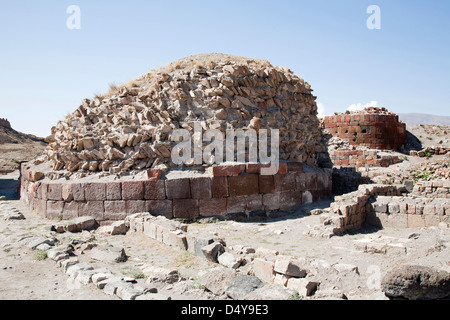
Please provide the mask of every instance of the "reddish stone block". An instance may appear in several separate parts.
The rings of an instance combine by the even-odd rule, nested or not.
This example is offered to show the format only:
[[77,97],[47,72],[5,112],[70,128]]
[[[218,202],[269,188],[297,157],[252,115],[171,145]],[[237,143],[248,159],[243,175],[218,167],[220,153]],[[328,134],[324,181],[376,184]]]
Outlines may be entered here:
[[279,164],[279,168],[278,173],[280,175],[287,174],[288,172],[288,164],[284,162],[280,162]]
[[173,216],[174,218],[195,219],[199,216],[199,202],[198,200],[190,199],[176,199],[174,200],[173,201]]
[[260,174],[261,172],[261,168],[270,168],[271,164],[269,163],[247,163],[246,166],[246,171],[247,173],[251,173]]
[[259,193],[259,176],[255,174],[246,174],[248,175],[243,175],[235,177],[228,177],[228,183],[229,193],[230,197],[243,196],[257,194]]
[[185,178],[181,179],[167,180],[165,182],[166,195],[167,199],[191,199],[190,180],[191,179]]
[[147,200],[164,200],[166,197],[165,182],[162,180],[159,180],[155,181],[144,181],[144,186],[145,190],[144,197]]
[[48,184],[44,183],[38,183],[37,187],[36,188],[36,195],[38,199],[45,200],[45,201],[48,200]]
[[274,176],[268,176],[260,175],[259,178],[259,192],[265,194],[271,193],[274,192],[275,188],[274,180]]
[[211,187],[212,179],[208,177],[199,177],[195,178],[191,178],[190,183],[191,190],[191,194],[193,199],[211,199],[212,197],[212,189]]
[[71,202],[64,202],[64,206],[62,215],[62,219],[65,220],[70,220],[78,217],[79,206],[78,202],[73,201]]
[[284,211],[290,211],[298,209],[302,204],[302,192],[300,191],[285,191],[280,193],[280,209]]
[[102,201],[88,201],[86,202],[80,202],[79,205],[79,215],[80,217],[85,216],[89,216],[93,218],[98,221],[103,221],[104,219],[104,202]]
[[62,185],[60,184],[48,184],[47,192],[47,196],[48,200],[59,201],[63,200],[62,199]]
[[[104,219],[107,220],[122,220],[126,218],[127,214],[127,205],[126,201],[120,200],[116,201],[105,201],[104,204]],[[145,210],[141,211],[140,212],[145,212]]]
[[27,180],[34,182],[35,182],[43,178],[44,177],[44,173],[36,171],[27,171],[28,177],[27,175]]
[[246,197],[231,197],[227,198],[227,214],[229,214],[245,212],[247,208],[247,201]]
[[34,204],[34,212],[41,217],[46,217],[47,209],[47,200],[35,199]]
[[[245,170],[245,165],[239,165],[241,164],[237,165],[214,165],[213,168],[213,176],[216,177],[224,177],[239,176],[239,174]],[[244,169],[241,168],[244,167]]]
[[200,216],[206,217],[222,215],[226,215],[227,213],[227,199],[225,198],[213,198],[211,199],[203,199],[199,200],[199,212]]
[[107,183],[106,184],[106,200],[112,201],[113,200],[121,200],[122,198],[122,184],[119,182],[109,182]]
[[296,186],[296,179],[295,181],[296,174],[294,173],[289,173],[285,174],[278,174],[274,176],[274,183],[275,191],[280,191],[295,190]]
[[147,172],[148,179],[151,181],[155,181],[160,180],[162,173],[160,169],[148,169]]
[[299,173],[301,174],[296,174],[295,178],[296,180],[296,190],[302,191],[306,191],[307,189],[307,185],[306,180],[307,182],[306,174],[304,173]]
[[126,200],[126,212],[128,215],[138,213],[148,212],[147,211],[146,201],[142,200]]
[[64,202],[62,201],[49,201],[51,200],[47,201],[47,207],[46,218],[52,220],[61,219],[62,217],[63,210],[64,206]]
[[306,176],[306,190],[312,191],[310,190],[316,190],[317,188],[317,174],[314,172],[309,172],[305,174]]
[[245,199],[247,200],[246,211],[250,212],[263,210],[263,199],[262,195],[258,194],[253,195],[249,196]]
[[317,175],[317,182],[316,180],[318,190],[328,190],[329,186],[331,183],[331,179],[329,175],[325,173],[322,173]]
[[84,183],[83,185],[85,193],[85,200],[88,201],[102,201],[106,200],[106,187],[105,183]]
[[302,173],[303,171],[303,164],[300,162],[287,162],[288,172],[298,172]]
[[272,193],[268,194],[264,194],[262,199],[265,212],[266,211],[275,211],[280,209],[280,193]]
[[122,182],[122,199],[125,200],[143,200],[145,191],[144,185],[144,181],[126,181]]
[[68,183],[69,184],[63,184],[62,187],[62,200],[65,202],[69,202],[73,201],[73,195],[72,188],[72,184]]
[[169,219],[173,218],[173,215],[172,200],[148,200],[150,201],[146,201],[146,212],[149,212],[151,215],[156,216],[164,216]]
[[71,188],[74,202],[75,201],[85,201],[85,198],[84,185],[83,185],[79,183],[75,183],[71,184]]
[[212,194],[213,198],[224,198],[228,197],[229,193],[228,192],[228,181],[227,177],[213,177],[212,180]]

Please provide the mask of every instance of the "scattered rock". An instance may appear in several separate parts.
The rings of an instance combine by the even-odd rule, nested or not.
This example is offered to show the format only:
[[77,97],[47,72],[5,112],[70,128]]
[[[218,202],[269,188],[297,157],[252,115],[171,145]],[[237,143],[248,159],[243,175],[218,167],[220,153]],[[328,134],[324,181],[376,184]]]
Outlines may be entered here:
[[94,218],[90,217],[80,217],[70,222],[66,225],[66,230],[70,232],[75,233],[80,232],[84,230],[91,230],[95,228],[96,224],[96,222]]
[[297,291],[302,297],[307,297],[312,295],[316,289],[318,285],[318,282],[307,280],[309,279],[301,278],[290,278],[287,284],[287,288],[290,289]]
[[99,247],[92,248],[89,254],[92,259],[104,262],[110,262],[108,263],[114,262],[118,263],[120,262],[124,262],[128,259],[123,248],[116,247],[110,246],[97,246]]
[[206,272],[199,275],[199,283],[205,287],[209,291],[218,296],[219,296],[225,293],[225,288],[227,283],[231,280],[236,277],[236,271],[233,269],[231,269],[220,267],[211,269]]
[[242,259],[236,257],[232,254],[228,252],[226,252],[218,256],[218,263],[228,268],[237,269],[241,264],[242,263]]
[[125,222],[126,221],[117,221],[108,226],[102,226],[97,229],[97,232],[101,234],[114,236],[115,235],[121,235],[125,234],[128,230],[128,228]]
[[208,245],[201,248],[203,254],[207,260],[217,263],[218,261],[218,256],[223,253],[225,252],[225,250],[223,246],[220,242],[215,242],[213,243]]

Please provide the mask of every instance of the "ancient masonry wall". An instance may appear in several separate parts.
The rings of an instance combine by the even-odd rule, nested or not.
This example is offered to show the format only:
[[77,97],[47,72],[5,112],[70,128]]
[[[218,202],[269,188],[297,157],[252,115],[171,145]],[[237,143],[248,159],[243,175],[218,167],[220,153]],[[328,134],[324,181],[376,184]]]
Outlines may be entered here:
[[[361,185],[357,191],[341,196],[335,198],[335,202],[332,203],[330,213],[321,217],[321,221],[322,225],[316,227],[309,232],[310,236],[329,237],[335,235],[340,235],[350,230],[356,230],[362,227],[366,222],[374,226],[381,227],[410,228],[408,227],[426,227],[437,226],[441,223],[450,223],[450,200],[445,197],[438,198],[434,198],[435,194],[420,197],[416,196],[408,196],[405,186],[401,185]],[[436,188],[441,189],[449,187],[448,183],[441,181],[431,182],[431,185],[436,184]]]
[[330,151],[330,158],[335,166],[350,167],[360,168],[361,167],[390,167],[388,166],[401,162],[398,156],[391,155],[387,155],[379,156],[376,150],[361,150],[339,149],[341,150]]
[[160,215],[170,218],[196,219],[200,217],[219,216],[226,216],[232,219],[259,219],[292,211],[305,204],[330,198],[332,185],[331,180],[331,169],[313,169],[296,162],[280,163],[280,170],[276,175],[268,176],[260,175],[261,164],[246,164],[217,166],[213,167],[213,177],[205,176],[164,180],[160,178],[161,174],[154,169],[149,169],[149,180],[143,181],[134,180],[117,182],[86,182],[80,183],[62,180],[58,181],[43,180],[41,175],[33,171],[27,163],[21,165],[21,197],[37,215],[50,219],[61,219],[66,220],[84,216],[91,216],[102,224],[107,224],[112,221],[125,219],[130,214],[148,212],[156,216]]
[[10,122],[6,119],[0,118],[0,127],[12,128]]
[[347,139],[351,145],[361,146],[381,150],[395,150],[401,147],[406,138],[406,125],[399,122],[397,115],[387,114],[341,114],[333,116],[324,117],[324,127],[330,131],[332,135],[340,138]]

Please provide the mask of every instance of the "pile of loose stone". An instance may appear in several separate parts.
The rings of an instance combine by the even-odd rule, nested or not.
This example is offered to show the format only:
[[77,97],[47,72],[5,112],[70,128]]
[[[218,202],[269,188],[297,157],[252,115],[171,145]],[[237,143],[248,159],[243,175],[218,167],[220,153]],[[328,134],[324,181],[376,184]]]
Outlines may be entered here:
[[122,87],[112,87],[109,93],[90,100],[86,98],[79,108],[52,128],[52,135],[46,139],[50,144],[46,154],[56,170],[92,172],[103,171],[113,173],[150,168],[161,168],[164,172],[175,165],[170,161],[172,147],[171,134],[174,129],[184,128],[193,133],[194,121],[200,121],[203,130],[217,129],[224,133],[228,129],[280,129],[280,159],[297,161],[315,165],[319,154],[326,151],[326,146],[322,144],[315,100],[310,85],[286,68],[274,67],[266,61],[219,54],[193,56],[175,62],[168,66],[153,71]]
[[349,111],[348,109],[346,112],[342,113],[335,112],[334,114],[336,115],[340,115],[347,114],[347,115],[352,114],[369,114],[388,115],[396,115],[395,113],[391,112],[386,108],[382,107],[366,107],[365,109],[361,110]]

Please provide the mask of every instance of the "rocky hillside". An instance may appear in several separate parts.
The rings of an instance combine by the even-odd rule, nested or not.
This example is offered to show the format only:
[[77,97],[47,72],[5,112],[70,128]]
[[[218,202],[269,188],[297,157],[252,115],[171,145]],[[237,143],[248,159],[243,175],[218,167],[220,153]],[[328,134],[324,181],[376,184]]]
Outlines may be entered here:
[[43,138],[36,137],[36,136],[19,132],[13,129],[9,123],[4,119],[0,119],[5,121],[0,123],[0,173],[6,173],[16,171],[19,167],[19,162],[30,160],[43,153],[47,145]]
[[446,116],[440,116],[427,114],[411,113],[409,114],[399,114],[400,119],[408,125],[410,126],[423,125],[450,125],[450,117]]

